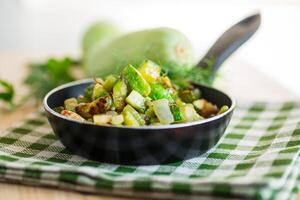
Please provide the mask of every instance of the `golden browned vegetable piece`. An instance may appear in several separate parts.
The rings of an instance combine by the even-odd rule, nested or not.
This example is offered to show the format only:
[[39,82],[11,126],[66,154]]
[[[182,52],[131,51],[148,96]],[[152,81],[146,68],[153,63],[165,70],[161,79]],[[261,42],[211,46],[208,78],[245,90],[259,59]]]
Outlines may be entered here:
[[204,99],[201,99],[194,101],[193,104],[198,111],[201,115],[202,116],[206,118],[213,116],[217,114],[219,110],[218,110],[217,106],[211,103]]
[[87,119],[94,117],[92,116],[96,114],[100,114],[104,113],[110,109],[112,104],[112,100],[110,96],[103,96],[105,97],[100,97],[100,98],[95,100],[90,103],[80,103],[76,108],[76,112],[83,117]]
[[67,110],[63,110],[62,109],[61,114],[69,118],[79,121],[84,122],[85,120],[85,119],[81,117],[81,116],[74,112]]

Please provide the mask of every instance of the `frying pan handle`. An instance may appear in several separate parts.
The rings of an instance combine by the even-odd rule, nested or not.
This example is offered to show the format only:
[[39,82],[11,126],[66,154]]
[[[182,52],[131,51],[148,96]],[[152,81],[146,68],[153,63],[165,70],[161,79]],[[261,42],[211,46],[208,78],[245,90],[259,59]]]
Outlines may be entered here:
[[261,14],[257,13],[246,18],[235,24],[222,34],[201,60],[197,66],[205,68],[207,65],[207,60],[213,60],[211,71],[215,72],[219,69],[223,62],[236,50],[243,44],[256,32],[259,27],[261,23]]

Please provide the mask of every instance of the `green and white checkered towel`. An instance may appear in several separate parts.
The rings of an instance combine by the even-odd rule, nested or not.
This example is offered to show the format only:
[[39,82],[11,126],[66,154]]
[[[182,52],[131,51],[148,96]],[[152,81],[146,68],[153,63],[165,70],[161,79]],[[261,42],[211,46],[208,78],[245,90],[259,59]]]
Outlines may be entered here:
[[95,162],[75,155],[65,149],[53,133],[42,111],[37,112],[4,133],[0,140],[0,180],[6,181],[50,186],[88,192],[112,194],[116,195],[155,198],[181,198],[192,197],[196,199],[200,196],[214,196],[265,199],[290,199],[296,197],[300,184],[300,103],[294,102],[284,103],[247,103],[241,104],[237,107],[229,126],[226,132],[217,145],[205,154],[195,158],[185,161],[161,165],[143,166],[125,166]]

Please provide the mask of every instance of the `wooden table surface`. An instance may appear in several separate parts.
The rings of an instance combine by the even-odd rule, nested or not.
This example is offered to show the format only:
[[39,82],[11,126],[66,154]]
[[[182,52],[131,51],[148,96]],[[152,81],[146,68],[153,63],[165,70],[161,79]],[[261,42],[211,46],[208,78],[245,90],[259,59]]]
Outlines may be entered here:
[[[231,94],[239,101],[249,100],[274,101],[294,100],[298,97],[283,87],[275,81],[270,79],[267,75],[262,73],[258,70],[247,63],[233,58],[231,60],[224,64],[221,74],[221,79],[217,81],[216,86]],[[0,199],[5,199],[9,200],[22,199],[38,200],[57,199],[61,200],[68,199],[82,200],[109,199],[119,199],[121,198],[101,195],[82,194],[77,192],[67,191],[38,187],[20,185],[8,183],[0,183]],[[28,91],[22,83],[22,81],[27,72],[26,67],[27,63],[33,60],[40,60],[49,56],[44,54],[28,53],[24,54],[10,53],[0,53],[0,79],[2,78],[12,82],[17,87],[17,98],[19,98]],[[10,126],[15,122],[21,119],[27,114],[34,110],[36,106],[33,102],[29,102],[13,111],[5,110],[3,104],[0,103],[0,132],[4,129]]]

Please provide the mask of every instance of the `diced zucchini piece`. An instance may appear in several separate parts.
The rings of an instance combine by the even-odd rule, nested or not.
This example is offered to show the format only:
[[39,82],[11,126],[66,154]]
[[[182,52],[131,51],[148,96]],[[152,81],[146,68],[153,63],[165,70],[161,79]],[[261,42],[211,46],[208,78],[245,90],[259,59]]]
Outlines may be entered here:
[[123,108],[123,112],[127,113],[127,112],[129,113],[138,121],[139,125],[145,125],[145,121],[143,117],[131,106],[130,105],[126,105],[124,109]]
[[145,106],[148,107],[148,108],[153,106],[152,101],[152,99],[148,96],[149,97],[145,97]]
[[124,69],[122,73],[123,76],[127,82],[130,87],[130,89],[135,90],[144,96],[148,96],[150,94],[151,90],[150,86],[147,82],[142,76],[138,70],[136,69],[131,65],[127,65]]
[[189,122],[199,120],[204,118],[202,117],[197,113],[192,104],[187,104],[185,105],[180,108],[182,113],[183,113],[184,117],[184,121]]
[[182,89],[181,90],[188,88],[190,85],[190,83],[187,79],[179,77],[174,78],[172,79],[172,83],[176,90]]
[[90,103],[81,103],[75,108],[76,112],[77,113],[82,117],[86,119],[93,117],[94,116],[90,114]]
[[172,84],[170,78],[167,76],[161,76],[163,77],[159,77],[159,79],[158,79],[160,83],[164,85],[166,87],[171,88],[172,86]]
[[115,111],[107,111],[106,114],[108,115],[115,116],[119,114]]
[[64,101],[64,105],[65,109],[70,111],[75,112],[75,107],[78,106],[78,103],[76,98],[69,98]]
[[80,103],[76,108],[76,112],[85,118],[90,118],[94,115],[96,114],[100,114],[104,113],[109,110],[110,110],[112,104],[112,100],[110,96],[103,96],[105,97],[101,97],[95,100],[90,103]]
[[121,115],[116,115],[112,116],[111,123],[111,124],[116,125],[120,125],[124,122],[124,118],[123,115],[119,114]]
[[143,120],[144,126],[146,124],[146,120],[145,119],[146,115],[143,113],[139,113],[140,116]]
[[81,117],[81,116],[74,112],[67,110],[63,110],[62,109],[61,114],[67,117],[68,118],[72,119],[82,122],[86,121],[85,120],[85,119]]
[[112,117],[111,115],[103,114],[96,114],[98,115],[94,115],[93,118],[93,122],[98,125],[100,125],[107,124],[111,122]]
[[156,123],[153,123],[150,125],[157,126],[164,125],[158,122],[154,122]]
[[140,126],[140,125],[138,121],[134,116],[129,110],[125,110],[125,108],[122,113],[124,120],[124,124],[127,126]]
[[201,115],[202,116],[206,118],[217,114],[218,113],[218,109],[217,106],[211,103],[204,99],[199,99],[201,100],[194,101],[193,104],[197,110]]
[[159,124],[160,124],[159,119],[156,117],[152,118],[150,120],[150,125]]
[[197,88],[196,88],[192,90],[192,92],[194,96],[194,98],[199,99],[201,96],[201,91]]
[[103,87],[104,87],[106,91],[110,92],[112,89],[117,80],[117,79],[114,75],[110,75],[108,76],[107,76],[104,82]]
[[218,113],[219,114],[221,114],[227,111],[229,108],[227,105],[225,105],[221,107]]
[[81,103],[74,109],[76,109],[76,113],[77,113],[84,118],[87,119],[92,117],[92,114],[90,114],[90,103]]
[[205,117],[210,117],[216,115],[218,113],[218,109],[216,105],[215,105],[210,102],[206,101],[205,105],[204,103],[204,107],[201,111],[201,115],[203,115]]
[[86,103],[90,101],[85,97],[86,96],[81,95],[80,94],[77,98],[78,104],[81,103]]
[[102,85],[104,84],[104,82],[102,78],[96,77],[95,79],[94,77],[94,82]]
[[203,99],[197,99],[199,100],[195,100],[193,103],[194,106],[197,111],[201,111],[203,109],[204,105],[204,103],[205,103]]
[[109,94],[104,88],[101,84],[97,83],[94,85],[92,96],[92,100],[95,100],[99,98],[104,96],[108,96]]
[[145,111],[145,115],[144,120],[145,118],[146,124],[150,125],[148,124],[150,124],[152,119],[154,118],[158,119],[157,118],[154,112],[153,107],[152,105],[151,107],[150,107]]
[[169,124],[174,122],[174,119],[171,111],[169,105],[169,101],[166,99],[158,99],[160,100],[153,101],[153,109],[160,122],[160,123],[165,124]]
[[141,112],[144,112],[145,110],[145,99],[141,94],[134,90],[132,90],[130,94],[127,96],[126,101],[129,104],[136,109]]
[[184,115],[181,110],[179,106],[175,104],[174,104],[170,106],[171,111],[173,115],[174,121],[176,122],[180,122],[184,121]]
[[117,111],[122,111],[125,105],[125,100],[127,93],[127,87],[126,83],[122,80],[120,80],[114,85],[113,90],[113,95],[112,93],[114,104],[114,105]]
[[110,111],[116,111],[116,109],[113,103],[110,109],[112,110]]
[[183,90],[179,91],[179,96],[183,102],[187,103],[191,103],[196,100],[200,98],[201,94],[200,95],[200,90],[196,89],[192,90],[188,89]]
[[64,110],[66,109],[62,106],[58,106],[58,107],[53,108],[54,111],[58,113],[60,113]]
[[173,102],[174,101],[169,91],[165,88],[159,83],[153,83],[155,84],[151,84],[151,92],[149,96],[154,100],[162,99],[166,99],[170,101],[171,102]]
[[112,99],[110,95],[106,95],[108,96],[103,96],[97,99],[90,103],[90,109],[91,114],[94,114],[103,113],[109,110],[110,110],[112,103]]
[[149,117],[149,118],[153,118],[156,117],[155,112],[154,114],[153,106],[149,108],[148,108],[145,113],[145,115]]
[[148,83],[152,83],[156,81],[160,76],[161,68],[155,63],[149,60],[145,60],[140,66],[138,70],[140,70],[139,71],[143,77]]
[[185,103],[179,98],[177,98],[175,102],[178,106],[182,106],[186,104],[187,103]]

